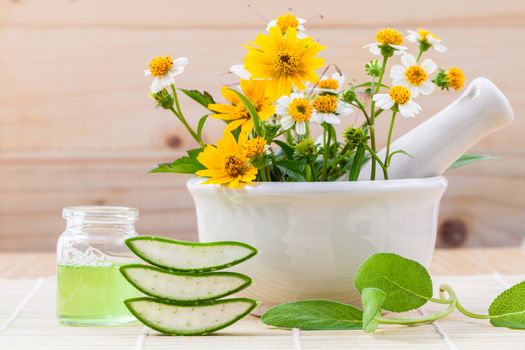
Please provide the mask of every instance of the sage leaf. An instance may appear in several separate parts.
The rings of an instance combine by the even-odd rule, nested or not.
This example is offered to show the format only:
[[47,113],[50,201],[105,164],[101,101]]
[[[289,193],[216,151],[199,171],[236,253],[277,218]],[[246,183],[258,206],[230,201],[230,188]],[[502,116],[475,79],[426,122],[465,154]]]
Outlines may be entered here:
[[361,294],[365,288],[377,288],[385,292],[386,296],[382,308],[389,311],[398,312],[405,312],[420,307],[426,303],[433,295],[432,282],[429,273],[422,265],[417,262],[392,253],[378,253],[371,256],[361,265],[354,278],[354,284]]
[[489,309],[489,315],[493,317],[490,321],[493,326],[500,327],[505,327],[513,329],[525,329],[525,281],[511,287],[500,294],[492,303]]
[[473,154],[463,154],[448,168],[451,169],[455,169],[475,162],[487,160],[497,160],[498,158],[485,155]]
[[262,322],[270,326],[289,329],[294,328],[298,328],[302,330],[354,330],[362,328],[362,319],[363,315],[362,311],[351,305],[327,300],[302,300],[278,305],[268,310],[261,318]]
[[376,329],[378,325],[378,321],[375,320],[376,316],[380,316],[382,306],[386,298],[386,293],[379,289],[375,288],[363,288],[361,296],[363,307],[363,330],[368,333],[373,333]]

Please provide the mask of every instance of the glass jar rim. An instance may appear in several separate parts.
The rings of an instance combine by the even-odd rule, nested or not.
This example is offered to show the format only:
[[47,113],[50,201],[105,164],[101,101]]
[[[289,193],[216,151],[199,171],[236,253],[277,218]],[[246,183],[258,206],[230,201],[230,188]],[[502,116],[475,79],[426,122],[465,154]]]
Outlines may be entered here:
[[136,208],[116,206],[74,206],[64,208],[62,214],[63,218],[67,220],[74,219],[80,219],[86,221],[100,221],[104,222],[111,221],[134,221],[138,220],[139,212]]

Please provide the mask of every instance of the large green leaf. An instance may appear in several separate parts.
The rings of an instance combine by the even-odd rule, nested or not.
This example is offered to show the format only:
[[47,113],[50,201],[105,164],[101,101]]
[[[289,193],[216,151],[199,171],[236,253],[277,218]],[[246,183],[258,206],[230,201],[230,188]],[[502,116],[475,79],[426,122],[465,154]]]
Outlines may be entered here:
[[187,150],[188,156],[184,156],[170,163],[160,163],[157,167],[150,170],[149,173],[178,173],[193,174],[197,171],[205,168],[197,159],[198,154],[202,151],[202,148],[195,149]]
[[207,105],[214,103],[213,97],[207,92],[205,91],[201,92],[196,90],[178,89],[180,90],[186,95],[206,108],[209,106]]
[[383,309],[396,312],[402,312],[411,310],[419,307],[425,304],[433,295],[432,282],[429,273],[422,265],[417,262],[392,253],[378,253],[369,257],[360,267],[354,278],[354,283],[360,293],[366,288],[376,288],[386,292],[386,297],[383,305]]
[[525,329],[525,282],[517,284],[503,292],[493,301],[489,309],[489,315],[493,317],[490,321],[493,326],[500,327],[505,327],[515,329]]
[[372,333],[377,329],[378,323],[375,318],[380,315],[383,304],[386,298],[386,293],[379,289],[375,288],[363,288],[361,296],[363,307],[363,330],[368,333]]
[[267,311],[262,317],[262,322],[268,325],[281,328],[298,328],[304,330],[341,330],[362,329],[362,311],[350,305],[328,300],[304,300],[278,305]]
[[279,140],[273,140],[274,143],[278,145],[287,158],[292,159],[294,155],[295,150],[294,147],[283,141]]
[[455,169],[475,162],[487,160],[495,160],[499,158],[497,158],[485,155],[473,154],[464,154],[454,162],[449,168],[450,169]]

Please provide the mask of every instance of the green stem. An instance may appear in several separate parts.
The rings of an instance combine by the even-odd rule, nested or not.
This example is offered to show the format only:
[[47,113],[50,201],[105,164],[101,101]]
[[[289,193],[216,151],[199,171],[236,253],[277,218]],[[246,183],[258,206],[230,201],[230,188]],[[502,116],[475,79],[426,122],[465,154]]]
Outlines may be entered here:
[[[375,101],[373,100],[373,96],[378,92],[381,85],[386,68],[388,57],[383,56],[383,60],[380,72],[380,75],[377,84],[373,90],[372,96],[371,108],[370,119],[371,123],[370,128],[370,135],[371,147],[375,154],[376,151],[375,132]],[[371,180],[375,180],[376,168],[376,159],[374,158],[372,159],[371,176]]]
[[331,139],[331,131],[329,130],[329,126],[325,123],[323,124],[324,132],[324,140],[323,158],[322,175],[321,179],[322,181],[326,181],[327,161],[328,163],[329,154],[329,150]]
[[457,299],[451,299],[448,307],[443,311],[428,315],[420,317],[406,318],[394,318],[378,316],[374,319],[380,323],[387,324],[398,324],[409,325],[427,323],[440,319],[447,316],[453,312],[456,307],[457,303]]
[[286,130],[285,134],[287,141],[290,145],[293,145],[294,144],[290,129]]
[[307,182],[311,182],[313,181],[312,176],[312,168],[310,164],[308,163],[306,164],[305,175],[305,179]]
[[383,162],[381,160],[377,155],[375,151],[367,144],[363,144],[365,145],[365,147],[371,155],[372,159],[376,161],[379,164],[382,169],[385,180],[388,180],[388,174]]
[[390,160],[389,158],[390,154],[390,150],[391,140],[394,124],[397,111],[393,111],[388,134],[387,141],[387,145],[384,163],[387,170],[390,165]]
[[182,112],[179,101],[175,86],[171,84],[171,87],[176,108],[176,111],[172,106],[170,109],[177,117],[185,127],[187,130],[198,144],[203,148],[204,144],[202,140],[198,135],[191,127],[187,122]]
[[[476,314],[469,311],[464,308],[457,299],[457,297],[454,290],[449,285],[445,284],[444,284],[440,286],[440,292],[444,292],[446,291],[452,298],[456,299],[456,307],[460,312],[469,317],[477,319],[486,319],[497,318],[497,316],[495,317],[490,315]],[[505,316],[507,315],[503,315],[501,316]]]
[[416,62],[420,62],[419,61],[423,53],[423,50],[419,49],[419,52],[417,57]]

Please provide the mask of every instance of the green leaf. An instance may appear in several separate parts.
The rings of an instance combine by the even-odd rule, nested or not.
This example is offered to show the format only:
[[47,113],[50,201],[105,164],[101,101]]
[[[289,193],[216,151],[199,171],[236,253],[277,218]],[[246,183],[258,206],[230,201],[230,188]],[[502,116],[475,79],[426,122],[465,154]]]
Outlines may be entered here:
[[204,126],[207,119],[210,115],[211,114],[208,114],[201,117],[198,123],[197,131],[197,135],[199,139],[202,139],[202,131]]
[[286,176],[295,181],[300,182],[305,181],[304,173],[306,164],[305,161],[287,160],[283,159],[276,162],[278,169]]
[[489,315],[493,317],[490,321],[493,326],[500,327],[505,327],[513,329],[525,329],[525,281],[515,285],[501,293],[492,303],[489,309]]
[[195,90],[178,89],[180,90],[186,95],[206,108],[209,106],[207,105],[214,103],[213,97],[207,92],[205,91],[202,92]]
[[497,160],[498,158],[490,156],[477,154],[464,154],[454,162],[449,168],[450,169],[454,169],[473,163],[478,161],[491,160]]
[[198,154],[203,151],[201,147],[196,149],[187,150],[188,156],[184,156],[170,163],[160,163],[157,167],[150,170],[149,173],[175,173],[194,174],[196,171],[206,169],[197,159]]
[[432,282],[428,272],[422,265],[417,262],[392,253],[378,253],[371,256],[361,265],[354,278],[354,283],[360,293],[366,288],[378,288],[386,293],[386,297],[383,305],[383,309],[395,312],[402,312],[411,310],[420,307],[426,303],[433,295]]
[[274,143],[278,145],[286,156],[287,158],[292,159],[295,151],[293,146],[292,146],[287,143],[280,140],[273,140]]
[[388,160],[388,164],[392,163],[391,162],[392,157],[396,154],[403,154],[411,158],[414,158],[414,156],[407,152],[403,150],[396,150],[389,155]]
[[256,134],[259,136],[263,136],[262,128],[261,126],[261,122],[256,108],[250,100],[240,92],[232,89],[229,89],[232,91],[237,94],[241,101],[244,105],[248,111],[253,122]]
[[375,320],[376,316],[380,316],[382,306],[386,298],[386,293],[379,289],[375,288],[364,288],[362,291],[361,296],[363,307],[363,330],[368,333],[373,333],[376,329],[379,323]]
[[365,152],[365,148],[363,145],[359,145],[356,150],[355,154],[352,161],[352,165],[349,176],[349,181],[357,181],[358,178],[362,167],[364,154]]
[[362,311],[351,305],[325,300],[304,300],[278,305],[265,312],[260,320],[267,325],[286,329],[297,328],[304,330],[350,330],[362,328],[362,319],[363,315]]

